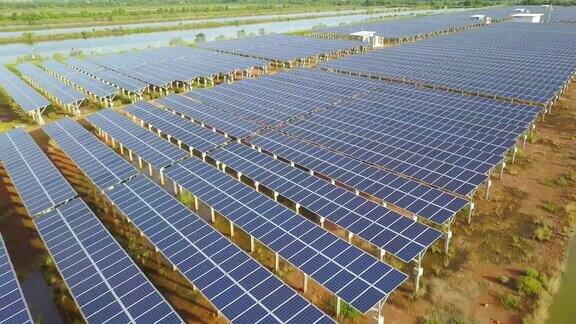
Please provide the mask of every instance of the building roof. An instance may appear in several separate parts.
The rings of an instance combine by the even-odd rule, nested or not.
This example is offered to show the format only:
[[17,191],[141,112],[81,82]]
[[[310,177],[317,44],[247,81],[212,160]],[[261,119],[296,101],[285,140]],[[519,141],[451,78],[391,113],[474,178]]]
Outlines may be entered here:
[[360,31],[352,33],[349,35],[365,37],[367,36],[371,36],[375,35],[376,32],[374,31]]

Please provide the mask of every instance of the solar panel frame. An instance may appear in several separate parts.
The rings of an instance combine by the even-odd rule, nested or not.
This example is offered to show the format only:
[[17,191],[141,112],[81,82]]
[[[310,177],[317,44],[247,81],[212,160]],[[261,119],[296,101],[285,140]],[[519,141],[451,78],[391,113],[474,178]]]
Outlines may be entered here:
[[121,114],[110,109],[107,109],[91,115],[86,118],[92,124],[106,133],[139,156],[157,170],[161,171],[166,167],[188,156],[188,153],[168,143],[154,134],[140,127],[132,122]]
[[9,256],[4,240],[0,234],[0,269],[3,269],[0,273],[0,323],[24,324],[33,323],[33,319],[23,294],[22,289],[18,280],[17,275]]
[[[425,225],[418,224],[414,221],[384,207],[376,204],[301,170],[291,167],[287,164],[254,150],[240,143],[230,143],[225,146],[210,152],[209,156],[264,186],[278,193],[320,216],[325,218],[366,241],[406,262],[422,256],[429,247],[443,235],[439,232]],[[381,239],[382,232],[387,234],[387,240]],[[420,241],[419,237],[426,238]]]
[[143,273],[82,200],[78,198],[34,219],[33,220],[39,233],[68,289],[87,323],[101,323],[106,321],[119,322],[137,322],[142,321],[158,323],[183,323],[181,319],[164,298],[148,280]]
[[83,173],[87,175],[98,189],[102,192],[140,173],[135,167],[118,155],[75,121],[69,118],[65,118],[44,126],[43,129],[55,142],[63,151],[79,168]]
[[0,67],[0,86],[14,101],[18,105],[26,112],[29,113],[38,110],[42,110],[49,106],[50,102],[26,83],[4,67]]
[[[225,217],[279,255],[364,314],[384,299],[406,279],[406,275],[340,239],[274,201],[253,190],[244,184],[197,159],[187,159],[166,169],[166,177],[203,201],[217,212]],[[332,274],[327,277],[323,271],[329,269]],[[354,262],[361,262],[362,266],[358,268]],[[370,269],[370,275],[363,273]],[[321,260],[319,267],[316,262]],[[333,273],[339,274],[332,278]]]
[[36,143],[24,129],[17,129],[1,134],[0,135],[0,159],[23,203],[25,208],[30,216],[42,213],[77,196],[77,194]]
[[[132,221],[173,265],[177,269],[204,294],[217,309],[232,322],[261,323],[281,322],[300,323],[297,316],[306,314],[309,322],[318,323],[333,323],[332,319],[323,314],[315,307],[307,302],[293,290],[285,285],[271,273],[253,260],[243,251],[220,234],[204,221],[182,205],[173,197],[144,176],[140,175],[107,192],[107,197]],[[231,285],[228,289],[212,286],[216,283],[223,285]],[[238,266],[250,267],[247,272],[239,271]],[[289,303],[292,307],[284,308],[278,306]],[[237,308],[247,304],[242,312]],[[225,273],[219,277],[214,272]],[[255,286],[246,289],[254,282]],[[245,300],[247,295],[252,301]],[[222,294],[227,291],[228,297]],[[252,279],[251,274],[258,277]]]

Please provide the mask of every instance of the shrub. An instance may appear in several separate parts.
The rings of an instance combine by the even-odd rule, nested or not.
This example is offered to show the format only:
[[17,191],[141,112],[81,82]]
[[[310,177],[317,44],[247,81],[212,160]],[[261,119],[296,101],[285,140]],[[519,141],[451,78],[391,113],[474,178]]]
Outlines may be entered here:
[[506,295],[502,295],[500,298],[500,302],[506,310],[516,310],[520,309],[521,305],[521,299],[518,297],[513,295],[507,294]]
[[553,202],[549,201],[544,201],[541,207],[543,210],[551,214],[555,214],[558,209],[558,206]]
[[550,240],[553,234],[553,232],[552,228],[546,225],[542,225],[544,226],[540,226],[535,230],[534,235],[535,238],[540,241],[546,241]]
[[536,279],[529,276],[522,276],[517,280],[516,285],[518,292],[524,295],[531,296],[537,296],[541,293],[542,289],[542,285],[540,281]]
[[539,275],[540,275],[538,271],[536,269],[529,267],[524,270],[524,275],[535,279],[538,279]]

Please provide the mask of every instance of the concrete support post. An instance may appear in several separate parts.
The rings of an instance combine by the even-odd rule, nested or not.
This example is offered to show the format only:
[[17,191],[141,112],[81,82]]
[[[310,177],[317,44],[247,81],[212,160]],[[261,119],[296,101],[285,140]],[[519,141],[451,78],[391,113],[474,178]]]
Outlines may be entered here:
[[196,196],[194,196],[194,207],[197,212],[199,210],[199,206],[198,197]]
[[332,186],[333,185],[335,185],[335,181],[333,178],[331,181]]
[[138,156],[138,158],[139,168],[141,169],[143,168],[143,164],[142,160],[140,156]]
[[516,162],[515,161],[516,155],[518,150],[516,146],[514,146],[513,150],[512,163]]
[[258,191],[259,191],[259,185],[260,185],[258,181],[256,181],[254,182],[255,190]]
[[241,172],[237,172],[237,177],[238,181],[241,181],[242,173]]
[[449,244],[452,237],[452,232],[451,230],[447,230],[444,234],[445,242],[445,254],[448,254],[449,250]]
[[129,159],[132,163],[133,159],[133,154],[131,150],[129,150],[128,149]]
[[176,196],[178,193],[178,187],[176,182],[173,182],[173,190]]
[[250,252],[253,253],[254,253],[255,249],[255,240],[253,236],[250,236]]
[[229,224],[230,228],[230,237],[234,237],[234,225],[230,220]]
[[178,147],[181,149],[182,149],[182,141],[181,140],[177,140]]
[[211,213],[211,222],[214,223],[215,223],[215,211],[212,207],[210,210],[211,211],[210,215]]
[[300,213],[300,211],[301,205],[298,203],[296,203],[295,206],[296,213]]
[[469,206],[469,210],[467,222],[470,223],[471,223],[471,219],[473,214],[474,207],[475,207],[474,203],[471,202]]
[[275,253],[275,271],[279,271],[279,254],[277,253]]
[[320,217],[320,220],[321,228],[324,228],[325,218],[326,217]]
[[486,194],[485,199],[488,199],[489,197],[490,188],[492,184],[491,180],[487,180],[486,190]]
[[274,194],[274,199],[277,203],[278,201],[278,196],[279,196],[278,192],[274,192],[273,196]]
[[308,275],[304,273],[303,284],[303,293],[306,293],[308,289]]
[[310,175],[313,176],[314,176],[314,171],[313,170],[309,170]]
[[421,266],[421,258],[422,257],[418,256],[416,262],[413,273],[414,274],[415,286],[415,292],[416,294],[419,290],[420,286],[420,280],[423,274],[423,269]]
[[524,149],[526,144],[527,136],[528,138],[527,134],[524,134],[523,139],[523,144],[522,148]]
[[502,162],[501,168],[500,172],[499,179],[502,179],[503,177],[503,175],[506,164],[505,162]]
[[189,147],[189,153],[192,158],[194,154],[193,152],[193,148],[191,147]]
[[159,171],[161,184],[163,187],[165,184],[165,179],[164,175],[162,171]]
[[382,248],[380,250],[379,248],[380,256],[379,254],[379,259],[381,262],[384,258],[386,253],[384,249]]
[[148,169],[150,177],[151,176],[153,176],[153,170],[152,165],[148,164]]
[[112,144],[112,148],[116,148],[116,142],[114,138],[111,139]]
[[341,313],[341,298],[337,296],[336,309],[336,317],[339,317]]
[[352,244],[350,243],[352,243],[353,234],[352,232],[348,232],[347,235],[348,243]]

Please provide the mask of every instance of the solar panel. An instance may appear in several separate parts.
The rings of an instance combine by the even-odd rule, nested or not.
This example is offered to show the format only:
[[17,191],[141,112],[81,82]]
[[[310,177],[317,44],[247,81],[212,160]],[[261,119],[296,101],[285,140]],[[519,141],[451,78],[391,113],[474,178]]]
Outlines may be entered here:
[[351,77],[332,73],[333,74],[312,70],[298,69],[287,73],[279,73],[272,76],[263,76],[258,78],[222,85],[216,88],[202,89],[189,92],[185,96],[196,100],[205,105],[228,112],[241,118],[252,121],[260,125],[272,127],[297,116],[302,116],[329,105],[366,91],[375,86],[381,86],[380,82],[359,82],[355,84],[344,83]]
[[65,84],[38,67],[30,63],[24,63],[18,65],[15,67],[24,77],[50,95],[61,104],[65,106],[81,103],[84,99],[84,94],[70,86]]
[[22,290],[18,281],[17,276],[7,251],[2,237],[0,235],[0,319],[0,323],[6,323],[19,324],[28,323],[32,324],[33,320],[23,295]]
[[200,126],[165,110],[159,108],[149,103],[141,102],[129,106],[124,109],[126,112],[166,134],[192,148],[204,153],[228,141],[225,137]]
[[163,297],[148,280],[132,260],[81,199],[78,198],[34,219],[37,229],[78,307],[87,323],[101,323],[105,322],[118,323],[138,322],[155,323],[183,323],[181,319]]
[[383,300],[406,279],[406,275],[322,229],[303,217],[297,215],[283,206],[203,162],[197,159],[187,159],[166,169],[166,177],[178,184],[194,195],[273,251],[358,310],[364,313]]
[[454,196],[434,188],[370,165],[344,155],[303,142],[284,134],[277,132],[269,132],[261,135],[251,140],[251,144],[268,152],[312,171],[339,182],[349,187],[371,195],[388,204],[393,205],[438,224],[444,224],[452,219],[468,202],[467,200]]
[[449,89],[455,91],[519,101],[531,104],[545,106],[553,102],[566,86],[568,81],[576,71],[576,57],[570,54],[576,51],[576,27],[569,24],[531,24],[501,23],[422,41],[322,63],[318,66],[324,68],[401,81]]
[[0,86],[24,111],[29,112],[36,110],[41,110],[47,107],[51,103],[35,90],[11,72],[6,67],[0,67]]
[[404,261],[409,262],[421,255],[440,237],[441,233],[425,225],[420,224],[380,205],[374,203],[301,170],[282,162],[239,143],[230,143],[225,146],[209,153],[209,156],[264,186],[274,191],[318,215],[325,218],[348,231],[371,243],[380,249],[392,254]]
[[255,133],[260,127],[254,123],[240,119],[228,113],[202,104],[184,96],[174,95],[170,95],[156,101],[164,107],[194,121],[222,132],[227,135],[237,138],[243,138]]
[[91,180],[100,191],[104,191],[117,184],[140,173],[137,169],[113,151],[91,134],[79,124],[71,119],[65,118],[44,126],[43,129],[56,143],[64,152]]
[[245,55],[258,58],[280,61],[290,61],[294,59],[300,59],[319,56],[336,52],[351,50],[362,48],[367,44],[361,43],[363,42],[325,39],[320,39],[307,37],[279,34],[250,37],[239,39],[208,42],[199,44],[200,47],[231,53]]
[[139,93],[143,92],[149,85],[141,81],[108,69],[88,61],[74,58],[69,58],[67,62],[69,66],[110,84],[125,91]]
[[168,143],[159,137],[133,123],[128,119],[120,114],[110,109],[105,109],[93,114],[86,118],[92,124],[106,133],[142,158],[156,169],[160,171],[169,165],[188,156],[186,152]]
[[268,271],[253,260],[243,251],[224,237],[199,217],[193,214],[169,194],[144,176],[138,176],[109,191],[106,195],[119,209],[159,250],[174,267],[178,270],[230,321],[236,323],[331,323],[334,322]]
[[174,82],[191,83],[202,78],[210,79],[218,75],[226,75],[256,67],[265,67],[269,64],[263,60],[253,58],[243,57],[196,48],[182,47],[172,47],[168,48],[149,49],[135,52],[112,54],[102,57],[90,57],[90,61],[108,69],[158,87],[165,87]]
[[44,153],[26,131],[22,129],[16,129],[0,135],[0,158],[29,215],[32,216],[42,213],[77,196],[76,192],[72,188]]
[[112,86],[78,71],[64,64],[54,60],[51,60],[41,63],[47,70],[59,75],[65,79],[87,91],[97,97],[103,98],[112,97],[117,94],[118,90]]

